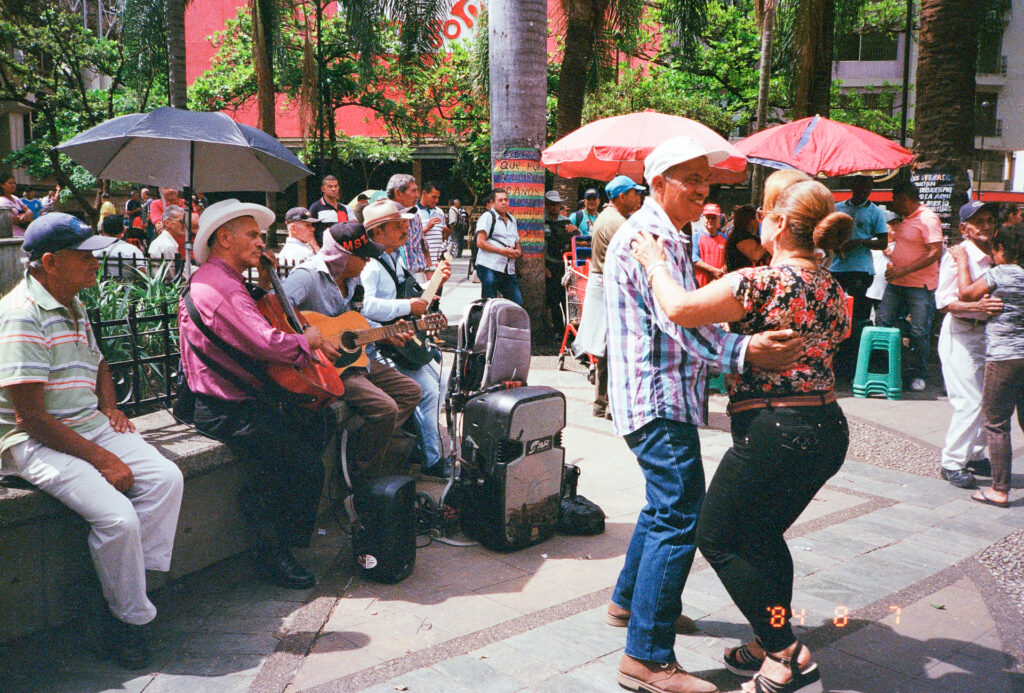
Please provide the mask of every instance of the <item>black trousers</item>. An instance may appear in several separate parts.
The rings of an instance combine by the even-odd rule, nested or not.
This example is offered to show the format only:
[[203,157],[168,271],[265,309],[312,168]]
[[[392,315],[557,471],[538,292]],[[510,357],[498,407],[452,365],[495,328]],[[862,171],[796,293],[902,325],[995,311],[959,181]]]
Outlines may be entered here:
[[242,515],[260,551],[308,546],[313,532],[324,479],[322,456],[334,423],[332,413],[326,409],[315,411],[264,400],[228,401],[196,394],[195,425],[201,433],[225,443],[242,461],[248,479],[238,495]]
[[566,295],[565,289],[562,285],[562,281],[565,271],[564,266],[547,263],[545,268],[552,275],[547,277],[545,283],[546,309],[549,315],[554,335],[560,338],[565,330],[565,325],[562,310]]
[[861,333],[864,325],[870,320],[872,308],[872,301],[866,297],[866,292],[873,282],[873,275],[866,272],[838,272],[833,275],[846,294],[854,298],[852,331],[850,337],[841,343],[840,348],[834,359],[834,367],[837,375],[845,377],[853,377]]
[[697,525],[697,545],[769,653],[784,649],[796,641],[790,623],[792,615],[793,561],[783,535],[829,478],[837,472],[844,461],[849,439],[848,425],[840,407],[834,403],[825,406],[760,409],[737,413],[732,418],[733,447],[725,453],[707,492]]

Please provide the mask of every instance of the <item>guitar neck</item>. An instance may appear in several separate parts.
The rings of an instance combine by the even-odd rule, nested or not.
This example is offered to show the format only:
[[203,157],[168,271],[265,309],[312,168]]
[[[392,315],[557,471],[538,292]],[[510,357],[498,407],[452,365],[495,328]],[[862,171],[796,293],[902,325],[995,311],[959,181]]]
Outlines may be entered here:
[[[429,304],[433,301],[440,286],[443,280],[443,275],[439,270],[435,270],[433,275],[427,286],[421,296]],[[450,264],[452,260],[450,253],[446,250],[442,253],[441,260]]]
[[355,332],[353,342],[354,346],[365,346],[372,343],[390,338],[408,331],[411,329],[420,330],[426,329],[426,322],[423,318],[415,321],[411,324],[405,321],[401,321],[376,328],[372,328]]

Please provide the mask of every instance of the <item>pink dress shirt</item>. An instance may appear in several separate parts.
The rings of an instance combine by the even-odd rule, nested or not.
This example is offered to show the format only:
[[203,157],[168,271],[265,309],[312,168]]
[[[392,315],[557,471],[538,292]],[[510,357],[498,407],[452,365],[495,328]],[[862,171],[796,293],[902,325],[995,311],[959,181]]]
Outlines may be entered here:
[[[284,332],[271,326],[261,313],[243,283],[243,275],[218,258],[212,256],[192,275],[190,287],[192,299],[205,325],[227,343],[258,362],[288,364],[301,368],[310,363],[311,354],[305,339],[299,335]],[[257,390],[262,389],[259,381],[213,345],[192,322],[182,299],[179,304],[179,323],[182,363],[190,388],[195,392],[230,401],[240,401],[252,398],[249,394],[206,367],[194,352],[198,349]]]

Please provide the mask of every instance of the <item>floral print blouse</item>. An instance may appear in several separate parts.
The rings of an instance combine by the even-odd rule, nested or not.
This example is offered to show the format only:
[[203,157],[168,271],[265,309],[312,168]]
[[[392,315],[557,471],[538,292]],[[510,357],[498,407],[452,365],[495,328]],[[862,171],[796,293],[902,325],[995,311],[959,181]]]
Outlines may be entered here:
[[828,271],[821,269],[807,269],[783,265],[777,266],[743,268],[726,276],[736,297],[748,313],[742,320],[729,324],[732,332],[750,335],[766,331],[790,328],[804,338],[804,353],[793,367],[785,371],[771,371],[749,366],[744,373],[726,375],[726,383],[730,399],[736,401],[753,398],[782,397],[830,392],[834,387],[833,357],[847,328],[846,295]]

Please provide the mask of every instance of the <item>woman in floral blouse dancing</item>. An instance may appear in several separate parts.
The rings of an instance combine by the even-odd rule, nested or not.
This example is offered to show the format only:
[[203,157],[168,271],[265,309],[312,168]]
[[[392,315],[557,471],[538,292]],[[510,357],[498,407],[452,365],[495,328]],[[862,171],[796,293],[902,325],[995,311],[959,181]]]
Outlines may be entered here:
[[733,445],[723,458],[710,485],[698,521],[697,544],[754,630],[755,640],[725,653],[725,665],[735,673],[755,677],[743,689],[755,693],[811,693],[822,690],[820,675],[809,650],[797,641],[790,624],[794,565],[783,535],[845,459],[849,428],[833,392],[832,360],[848,323],[845,294],[827,270],[820,268],[815,250],[835,250],[849,237],[853,223],[848,215],[836,213],[831,193],[820,183],[808,180],[791,184],[781,192],[762,223],[761,242],[773,257],[770,266],[745,268],[729,274],[697,291],[686,292],[670,278],[658,243],[646,233],[633,243],[633,256],[644,265],[658,301],[672,320],[685,327],[728,321],[733,332],[748,334],[790,327],[804,339],[805,353],[789,371],[775,372],[753,368],[727,378]]

